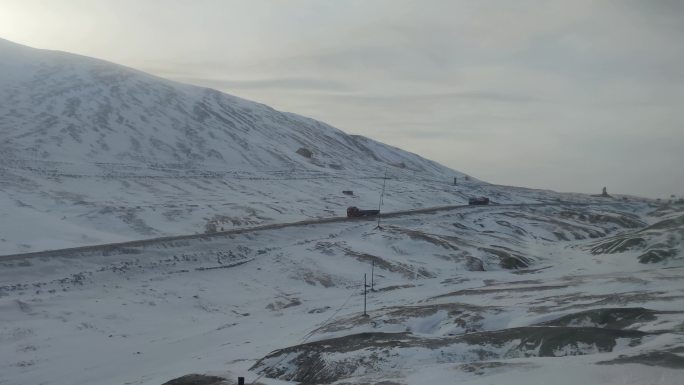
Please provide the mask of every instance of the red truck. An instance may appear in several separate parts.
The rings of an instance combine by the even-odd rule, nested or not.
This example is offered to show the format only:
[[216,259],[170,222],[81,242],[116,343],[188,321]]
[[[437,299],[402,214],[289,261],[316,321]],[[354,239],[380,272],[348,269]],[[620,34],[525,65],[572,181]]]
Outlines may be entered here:
[[347,208],[347,217],[350,218],[362,217],[373,216],[379,215],[380,211],[381,210],[361,210],[354,206],[352,206]]

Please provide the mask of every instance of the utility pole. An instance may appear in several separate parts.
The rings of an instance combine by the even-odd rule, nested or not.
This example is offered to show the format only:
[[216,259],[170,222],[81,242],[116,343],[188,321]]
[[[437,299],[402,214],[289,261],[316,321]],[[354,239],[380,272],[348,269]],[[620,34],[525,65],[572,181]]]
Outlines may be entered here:
[[372,260],[371,280],[371,291],[374,291],[374,260]]
[[387,169],[386,167],[385,172],[383,179],[383,185],[378,208],[378,220],[377,224],[376,229],[382,229],[381,225],[380,224],[381,220],[381,216],[380,209],[382,205],[383,201],[386,183],[387,177]]
[[364,274],[364,311],[363,315],[364,317],[368,317],[366,310],[366,296],[367,292],[366,287],[367,287],[366,278],[366,274]]

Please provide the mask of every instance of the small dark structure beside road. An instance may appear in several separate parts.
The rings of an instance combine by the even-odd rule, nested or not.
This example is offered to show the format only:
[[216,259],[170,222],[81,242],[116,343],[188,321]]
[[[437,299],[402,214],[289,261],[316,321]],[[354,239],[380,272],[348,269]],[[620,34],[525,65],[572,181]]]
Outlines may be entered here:
[[468,204],[471,205],[488,205],[490,202],[489,198],[485,197],[471,197],[473,198],[469,198]]
[[347,218],[361,217],[374,216],[379,215],[380,211],[381,210],[361,210],[356,207],[352,206],[347,208]]

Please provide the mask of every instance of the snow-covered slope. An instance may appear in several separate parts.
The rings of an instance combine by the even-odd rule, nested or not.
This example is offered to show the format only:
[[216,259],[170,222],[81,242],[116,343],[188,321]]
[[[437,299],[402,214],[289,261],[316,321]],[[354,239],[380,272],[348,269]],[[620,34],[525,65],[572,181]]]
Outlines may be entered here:
[[[325,124],[210,90],[175,83],[109,63],[59,52],[37,50],[0,40],[0,384],[125,384],[156,385],[188,373],[213,373],[227,378],[242,375],[268,385],[306,383],[401,385],[433,383],[506,384],[553,383],[676,384],[684,367],[682,206],[657,207],[637,199],[614,199],[490,185],[420,157],[362,137],[348,135]],[[485,195],[503,205],[452,207],[383,217],[381,228],[370,220],[318,221],[207,236],[13,256],[6,254],[168,235],[213,232],[218,229],[343,215],[346,206],[375,207],[386,182],[383,212],[465,203],[470,196]],[[367,316],[363,314],[363,274],[373,277]]]
[[[95,59],[59,52],[37,50],[0,40],[0,119],[2,151],[6,158],[50,161],[94,165],[106,171],[107,164],[114,167],[149,167],[233,171],[305,170],[309,171],[350,170],[377,174],[389,165],[402,165],[406,168],[433,177],[453,172],[444,167],[414,155],[360,137],[347,135],[331,126],[290,113],[278,112],[267,106],[244,100],[209,89],[179,84],[124,67]],[[314,153],[312,159],[295,153],[301,147]]]
[[[376,205],[383,174],[401,181],[394,188],[411,192],[412,197],[389,196],[387,204],[410,208],[409,201],[415,200],[414,206],[450,202],[451,196],[421,185],[435,181],[447,185],[455,176],[462,180],[464,175],[416,155],[358,136],[348,135],[324,123],[208,89],[176,83],[104,61],[61,52],[39,50],[0,40],[0,224],[0,254],[184,233],[204,232],[209,224],[227,227],[341,214],[347,204]],[[357,192],[352,198],[341,196],[342,189]]]
[[[188,234],[268,223],[344,215],[347,206],[377,207],[384,175],[388,177],[383,212],[464,203],[473,195],[488,195],[497,203],[519,203],[578,199],[586,202],[587,196],[560,195],[550,192],[493,186],[416,155],[360,136],[348,135],[324,123],[211,90],[172,82],[115,64],[62,52],[39,50],[0,40],[0,255],[179,234]],[[342,190],[353,190],[353,195],[342,195]]]
[[[657,263],[641,260],[639,249],[595,255],[589,248],[598,238],[634,233],[661,221],[646,205],[631,203],[623,205],[499,207],[472,207],[387,218],[379,230],[374,221],[360,220],[272,229],[207,239],[40,257],[0,258],[0,384],[110,385],[121,384],[158,385],[188,373],[207,373],[234,378],[240,375],[267,385],[324,384],[414,385],[425,384],[645,384],[672,385],[681,383],[684,346],[684,256],[680,243],[675,256]],[[367,299],[368,317],[362,316],[364,273],[369,283],[374,282]]]

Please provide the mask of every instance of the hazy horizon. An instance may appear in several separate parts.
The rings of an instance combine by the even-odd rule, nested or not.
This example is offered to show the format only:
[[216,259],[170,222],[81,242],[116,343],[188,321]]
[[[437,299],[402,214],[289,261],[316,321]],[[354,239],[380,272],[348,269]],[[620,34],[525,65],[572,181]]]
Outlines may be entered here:
[[539,1],[473,3],[445,1],[350,1],[346,2],[208,1],[200,3],[177,1],[72,1],[67,4],[5,0],[0,3],[0,37],[33,47],[60,50],[104,59],[177,81],[204,86],[326,122],[351,134],[360,134],[415,153],[492,183],[598,194],[605,185],[609,193],[664,197],[684,194],[683,147],[684,48],[678,41],[683,31],[684,5],[674,1],[543,2]]

